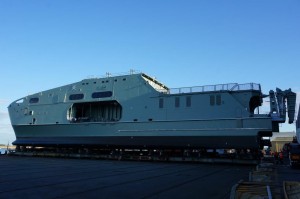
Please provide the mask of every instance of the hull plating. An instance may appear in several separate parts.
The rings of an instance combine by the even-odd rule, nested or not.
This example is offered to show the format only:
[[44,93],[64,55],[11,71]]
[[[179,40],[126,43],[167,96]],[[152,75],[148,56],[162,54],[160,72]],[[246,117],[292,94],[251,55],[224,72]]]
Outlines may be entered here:
[[12,144],[19,145],[95,145],[109,146],[128,147],[132,148],[137,147],[150,147],[154,148],[173,147],[214,148],[243,148],[246,146],[249,148],[256,148],[259,144],[261,136],[259,132],[272,132],[268,127],[261,125],[256,128],[248,128],[247,123],[250,127],[252,122],[265,124],[265,119],[252,119],[240,121],[228,120],[210,121],[160,122],[133,122],[99,123],[71,124],[34,125],[17,125],[13,126],[16,133],[17,140]]
[[260,148],[264,142],[261,137],[270,137],[272,133],[272,118],[266,114],[260,114],[257,110],[262,104],[263,95],[259,84],[250,83],[246,84],[225,84],[206,86],[188,87],[176,89],[170,89],[163,84],[143,73],[87,79],[67,85],[37,93],[22,98],[13,102],[8,107],[11,121],[16,135],[15,145],[34,145],[38,146],[51,145],[92,145],[136,148],[148,147],[159,148],[175,147],[212,148]]

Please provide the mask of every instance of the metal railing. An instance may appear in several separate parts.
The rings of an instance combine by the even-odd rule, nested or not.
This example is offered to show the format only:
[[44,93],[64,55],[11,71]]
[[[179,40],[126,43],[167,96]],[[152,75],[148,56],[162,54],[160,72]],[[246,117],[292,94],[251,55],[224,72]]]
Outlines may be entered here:
[[142,73],[141,71],[137,70],[130,69],[130,71],[126,72],[113,73],[107,72],[106,71],[105,75],[95,76],[97,75],[90,75],[85,78],[87,79],[93,79],[104,78],[113,77],[126,75],[130,75]]
[[230,83],[228,84],[209,85],[201,86],[188,87],[174,88],[170,88],[166,93],[166,89],[161,91],[162,93],[171,94],[192,93],[199,92],[205,92],[224,91],[237,91],[252,90],[256,90],[260,91],[261,89],[260,84],[252,83],[240,84],[234,83]]

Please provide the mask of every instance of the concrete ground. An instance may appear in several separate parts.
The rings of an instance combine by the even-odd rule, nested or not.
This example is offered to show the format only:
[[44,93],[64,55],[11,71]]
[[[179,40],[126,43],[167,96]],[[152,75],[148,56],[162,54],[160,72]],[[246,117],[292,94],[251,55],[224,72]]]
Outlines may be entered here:
[[[242,179],[247,181],[250,170],[254,169],[254,166],[203,164],[148,162],[99,160],[72,159],[54,158],[22,157],[6,156],[2,155],[0,158],[0,198],[83,198],[145,198],[153,199],[158,198],[196,198],[225,199],[229,198],[232,186]],[[281,166],[285,173],[286,166]]]
[[295,181],[300,182],[300,166],[299,166],[292,168],[289,165],[289,160],[286,158],[282,164],[277,164],[276,166],[277,174],[277,178],[276,180],[278,184],[281,189],[281,197],[284,198],[283,192],[282,187],[283,189],[283,181]]

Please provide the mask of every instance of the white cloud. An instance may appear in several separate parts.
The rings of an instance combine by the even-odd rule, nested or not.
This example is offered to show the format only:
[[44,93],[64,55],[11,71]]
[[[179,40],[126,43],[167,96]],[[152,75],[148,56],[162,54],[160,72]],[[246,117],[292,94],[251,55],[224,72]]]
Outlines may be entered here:
[[0,124],[0,144],[5,144],[9,143],[11,145],[12,142],[15,141],[15,136],[12,126],[9,124]]
[[4,104],[8,103],[8,100],[4,99],[0,99],[0,104]]
[[8,112],[6,112],[0,111],[0,124],[4,124],[2,123],[6,124],[10,124],[10,121]]
[[299,107],[300,101],[300,91],[298,92],[296,92],[297,97],[296,98],[296,102]]
[[5,99],[0,99],[0,121],[1,123],[1,118],[2,118],[5,116],[2,114],[7,113],[8,116],[8,111],[7,107],[9,106],[9,100]]
[[8,112],[6,112],[0,111],[0,144],[7,144],[7,143],[11,144],[15,139],[15,135],[12,127],[10,121]]

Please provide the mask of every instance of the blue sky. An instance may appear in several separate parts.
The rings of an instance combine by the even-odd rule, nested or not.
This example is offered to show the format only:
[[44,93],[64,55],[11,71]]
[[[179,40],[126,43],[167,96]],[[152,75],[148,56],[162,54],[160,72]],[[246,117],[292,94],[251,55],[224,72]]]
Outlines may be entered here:
[[[186,0],[119,0],[104,1],[53,0],[36,1],[28,0],[0,0],[0,82],[0,143],[12,142],[15,138],[8,118],[7,107],[9,103],[26,95],[81,80],[89,76],[101,76],[108,72],[115,73],[124,72],[134,69],[144,72],[155,77],[170,87],[194,86],[236,82],[241,83],[255,82],[261,84],[264,94],[277,87],[284,89],[290,88],[300,94],[300,1],[258,0],[245,1],[231,0],[222,1]],[[295,131],[295,125],[283,125],[281,129],[285,131]]]

